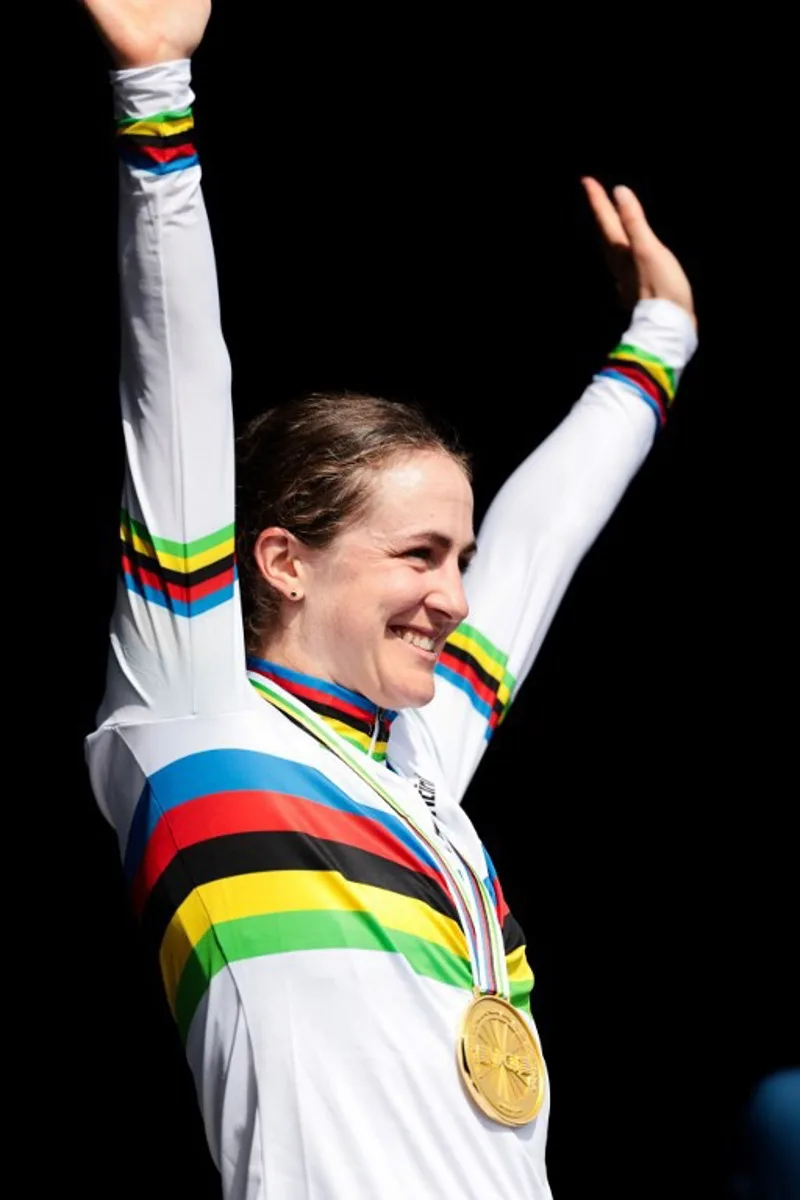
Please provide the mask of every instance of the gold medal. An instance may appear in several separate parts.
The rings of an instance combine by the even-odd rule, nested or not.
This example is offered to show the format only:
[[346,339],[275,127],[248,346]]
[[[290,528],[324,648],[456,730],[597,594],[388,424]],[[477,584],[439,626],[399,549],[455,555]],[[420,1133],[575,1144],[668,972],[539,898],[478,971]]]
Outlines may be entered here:
[[532,1032],[522,1016],[510,1003],[495,995],[479,995],[473,1000],[464,1017],[458,1047],[458,1063],[468,1093],[477,1106],[489,1117],[503,1124],[517,1126],[531,1121],[538,1113],[544,1098],[546,1082],[544,1062]]

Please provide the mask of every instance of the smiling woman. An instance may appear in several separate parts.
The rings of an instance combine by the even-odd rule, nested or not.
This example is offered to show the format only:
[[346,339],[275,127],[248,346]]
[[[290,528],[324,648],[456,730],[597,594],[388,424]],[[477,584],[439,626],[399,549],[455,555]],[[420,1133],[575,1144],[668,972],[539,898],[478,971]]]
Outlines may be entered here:
[[522,930],[508,909],[496,871],[460,801],[489,742],[529,670],[572,575],[651,447],[695,342],[689,283],[628,192],[612,201],[590,180],[586,189],[602,230],[636,273],[639,299],[627,334],[564,421],[507,481],[485,516],[476,559],[471,488],[464,454],[413,409],[352,394],[309,397],[259,417],[240,441],[236,507],[230,369],[220,327],[214,262],[194,144],[189,58],[208,19],[205,0],[85,0],[120,66],[113,78],[120,150],[120,269],[123,327],[121,399],[126,456],[120,528],[121,573],[111,627],[107,690],[86,753],[97,803],[117,832],[132,903],[162,974],[166,999],[183,1040],[226,1200],[395,1200],[431,1196],[447,1200],[548,1200],[545,1160],[550,1088],[531,1005],[532,977]]
[[438,429],[416,408],[358,394],[340,393],[304,397],[253,420],[238,442],[238,544],[243,614],[250,653],[305,673],[322,674],[393,709],[427,703],[433,695],[433,666],[447,638],[466,616],[467,607],[461,577],[475,551],[468,460],[454,439]]

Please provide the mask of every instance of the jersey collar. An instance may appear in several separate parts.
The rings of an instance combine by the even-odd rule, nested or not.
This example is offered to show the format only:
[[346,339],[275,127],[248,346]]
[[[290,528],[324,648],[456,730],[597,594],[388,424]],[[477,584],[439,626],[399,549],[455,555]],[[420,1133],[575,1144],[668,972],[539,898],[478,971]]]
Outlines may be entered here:
[[394,711],[381,708],[362,695],[333,683],[280,666],[270,661],[253,656],[247,656],[248,677],[255,682],[260,678],[267,678],[301,701],[321,717],[330,728],[349,743],[377,762],[385,761],[391,723],[398,714]]

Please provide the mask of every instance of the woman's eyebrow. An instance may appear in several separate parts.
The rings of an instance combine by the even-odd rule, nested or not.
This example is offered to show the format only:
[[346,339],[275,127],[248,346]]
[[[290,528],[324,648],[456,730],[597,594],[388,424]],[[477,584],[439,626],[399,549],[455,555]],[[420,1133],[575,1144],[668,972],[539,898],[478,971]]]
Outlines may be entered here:
[[[432,543],[445,553],[451,551],[455,544],[452,538],[435,530],[426,530],[408,535],[410,540],[426,540]],[[459,558],[469,560],[473,558],[478,549],[476,540],[474,539],[459,550]]]

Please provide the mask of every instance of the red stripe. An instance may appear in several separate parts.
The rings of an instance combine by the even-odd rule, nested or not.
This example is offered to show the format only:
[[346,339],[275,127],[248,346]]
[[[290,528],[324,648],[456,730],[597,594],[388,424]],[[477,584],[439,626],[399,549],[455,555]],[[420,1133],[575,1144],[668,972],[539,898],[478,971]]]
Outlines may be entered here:
[[629,378],[645,391],[656,403],[662,416],[665,416],[664,402],[656,384],[644,368],[612,358],[610,362],[611,368],[617,372]]
[[194,144],[190,141],[177,146],[161,147],[134,145],[126,145],[123,137],[122,144],[127,153],[133,153],[161,164],[187,157],[192,157],[196,152]]
[[374,719],[374,713],[345,701],[336,695],[328,692],[308,687],[294,680],[286,679],[279,675],[274,675],[254,665],[252,670],[276,683],[290,693],[302,699],[314,701],[348,715],[355,719],[371,723]]
[[144,568],[140,564],[132,562],[123,551],[122,558],[123,569],[135,579],[155,590],[166,593],[172,598],[188,604],[232,584],[234,579],[234,568],[230,567],[222,573],[189,588],[168,582],[166,584],[160,576]]
[[378,822],[358,815],[339,811],[296,796],[265,790],[250,790],[213,793],[182,804],[161,817],[150,836],[142,862],[132,884],[132,900],[136,912],[141,912],[151,889],[179,851],[202,841],[227,835],[251,832],[296,832],[365,850],[431,878],[441,885],[441,877],[433,868],[422,862],[409,849]]
[[492,707],[497,695],[479,678],[471,667],[461,659],[450,655],[445,647],[440,656],[440,660],[450,669],[464,677],[479,697]]
[[188,604],[232,584],[234,579],[234,570],[232,566],[221,573],[188,588],[168,582],[166,586],[168,594],[174,599],[178,599]]
[[497,910],[498,916],[501,926],[510,911],[506,901],[498,878],[494,877],[493,883],[497,901]]
[[150,571],[143,568],[140,564],[132,562],[124,552],[122,558],[122,565],[125,572],[138,581],[160,592],[164,592],[163,582],[159,576]]
[[134,563],[129,557],[124,543],[123,542],[122,559],[122,564],[125,571],[134,577],[138,577],[144,570],[138,563]]

